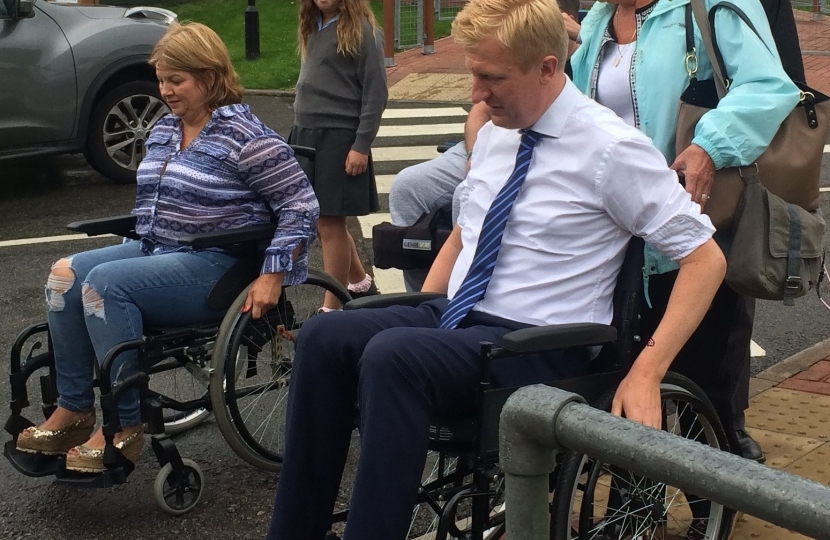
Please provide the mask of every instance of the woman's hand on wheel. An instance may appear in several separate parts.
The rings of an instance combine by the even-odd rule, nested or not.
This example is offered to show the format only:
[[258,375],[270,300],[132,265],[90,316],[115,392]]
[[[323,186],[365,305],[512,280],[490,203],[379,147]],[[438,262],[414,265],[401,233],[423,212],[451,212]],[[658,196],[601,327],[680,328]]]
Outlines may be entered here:
[[346,174],[350,176],[355,176],[361,174],[367,170],[368,164],[368,155],[359,152],[355,150],[350,150],[347,156],[345,167]]
[[244,304],[242,310],[243,313],[250,311],[253,319],[258,319],[265,313],[276,305],[279,299],[282,289],[283,273],[275,273],[273,274],[262,274],[254,281],[249,290]]
[[714,178],[715,168],[713,161],[706,151],[693,143],[679,155],[671,166],[681,176],[685,178],[685,189],[691,196],[693,201],[699,203],[702,210],[708,200]]

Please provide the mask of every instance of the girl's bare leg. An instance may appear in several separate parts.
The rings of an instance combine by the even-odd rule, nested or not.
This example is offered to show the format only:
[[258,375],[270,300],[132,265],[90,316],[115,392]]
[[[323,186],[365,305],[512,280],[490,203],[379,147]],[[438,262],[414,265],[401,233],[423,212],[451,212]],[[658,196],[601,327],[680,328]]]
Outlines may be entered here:
[[[318,221],[318,232],[322,246],[324,270],[345,287],[347,287],[351,276],[361,276],[354,281],[361,281],[365,276],[365,271],[358,257],[354,241],[346,227],[346,218],[341,216],[321,216]],[[324,307],[332,309],[338,309],[342,307],[340,302],[331,294],[325,293]]]

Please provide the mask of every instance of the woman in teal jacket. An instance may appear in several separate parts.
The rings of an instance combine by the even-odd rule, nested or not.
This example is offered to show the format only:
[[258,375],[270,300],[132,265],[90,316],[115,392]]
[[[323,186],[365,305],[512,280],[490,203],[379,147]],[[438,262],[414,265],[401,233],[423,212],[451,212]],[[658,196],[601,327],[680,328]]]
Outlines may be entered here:
[[[595,3],[579,28],[573,21],[566,21],[572,38],[581,43],[570,58],[575,84],[583,91],[646,133],[663,153],[669,165],[681,175],[693,200],[705,207],[716,169],[751,164],[769,145],[780,124],[799,101],[799,91],[784,72],[761,4],[754,0],[731,0],[746,14],[760,34],[760,38],[731,9],[719,8],[715,16],[714,29],[730,83],[729,91],[716,108],[705,114],[697,125],[692,145],[676,156],[675,137],[679,98],[689,83],[686,61],[686,24],[688,0],[611,0]],[[743,411],[748,405],[749,349],[755,300],[740,296],[723,284],[707,317],[672,367],[701,384],[714,403],[730,436],[733,450],[749,458],[763,460],[761,449],[743,430]],[[648,246],[644,274],[646,298],[653,309],[646,310],[644,335],[648,337],[665,309],[677,265]],[[694,35],[697,56],[697,79],[712,79],[712,69],[696,25]],[[723,247],[729,243],[728,235],[720,232],[715,236]],[[707,12],[718,0],[705,0]]]

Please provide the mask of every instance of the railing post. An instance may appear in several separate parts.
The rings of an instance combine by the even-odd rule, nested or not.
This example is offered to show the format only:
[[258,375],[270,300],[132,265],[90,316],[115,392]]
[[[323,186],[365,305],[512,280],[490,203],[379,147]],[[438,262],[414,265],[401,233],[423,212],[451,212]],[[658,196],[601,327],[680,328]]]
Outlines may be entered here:
[[423,0],[423,14],[424,36],[424,44],[422,54],[428,55],[435,53],[434,42],[434,22],[435,18],[434,7],[434,0]]
[[248,0],[248,5],[245,12],[244,24],[245,42],[245,52],[247,60],[256,60],[260,58],[260,46],[259,15],[258,10],[255,4],[255,0]]
[[821,5],[822,0],[813,0],[812,5],[812,14],[811,19],[815,21],[819,20],[823,20],[823,14],[822,10]]
[[392,67],[396,65],[394,61],[395,41],[395,0],[383,0],[383,22],[384,44],[384,62],[386,67]]

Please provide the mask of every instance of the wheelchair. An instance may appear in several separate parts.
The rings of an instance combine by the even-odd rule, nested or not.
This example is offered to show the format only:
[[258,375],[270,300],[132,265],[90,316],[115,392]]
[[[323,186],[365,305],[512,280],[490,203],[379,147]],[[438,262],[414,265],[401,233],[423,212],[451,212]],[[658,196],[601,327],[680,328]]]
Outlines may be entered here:
[[[100,367],[96,364],[96,386],[99,390],[106,447],[104,455],[105,472],[93,474],[72,472],[65,469],[65,457],[20,452],[16,448],[17,437],[25,428],[37,424],[23,415],[30,404],[29,393],[41,391],[41,413],[47,418],[57,407],[56,375],[48,323],[35,324],[19,334],[10,352],[11,414],[4,427],[13,438],[4,445],[4,455],[19,472],[32,477],[54,476],[59,484],[86,487],[107,487],[125,482],[135,466],[113,445],[113,436],[121,430],[117,410],[118,401],[128,388],[139,387],[142,421],[161,469],[154,483],[155,500],[164,511],[173,515],[185,514],[199,502],[206,481],[196,462],[182,458],[170,436],[197,426],[213,414],[223,436],[235,453],[248,463],[265,471],[278,471],[281,463],[286,400],[296,338],[304,323],[322,305],[324,293],[329,292],[344,304],[351,299],[347,290],[329,275],[311,269],[305,283],[284,287],[277,305],[257,320],[241,310],[251,283],[259,274],[265,249],[275,231],[276,223],[221,232],[189,235],[180,239],[180,243],[198,249],[223,248],[239,255],[238,261],[220,278],[207,299],[213,310],[227,310],[222,320],[215,323],[181,328],[146,328],[143,338],[115,345],[106,355]],[[70,223],[69,229],[90,235],[112,234],[137,240],[134,215]],[[129,350],[138,350],[138,372],[117,382],[110,370],[119,354]],[[313,158],[313,150],[294,146],[295,154]]]
[[[509,362],[510,356],[577,347],[603,347],[593,362],[589,376],[552,382],[548,384],[582,395],[591,404],[608,412],[617,386],[644,345],[638,327],[642,285],[643,241],[636,238],[629,244],[614,295],[614,315],[612,325],[584,323],[528,328],[506,334],[501,344],[481,343],[481,372],[476,415],[466,418],[435,418],[430,429],[430,450],[410,528],[409,538],[484,540],[499,540],[505,533],[504,477],[498,463],[498,422],[501,409],[514,388],[496,388],[490,381],[490,365],[496,361]],[[554,540],[611,540],[659,538],[726,540],[732,526],[733,510],[578,453],[569,452],[559,456],[557,468],[550,477],[550,538]],[[700,388],[682,376],[669,372],[661,385],[663,430],[728,451],[728,442],[715,409]],[[345,309],[366,309],[398,305],[417,305],[438,295],[404,294],[355,299]],[[347,509],[333,515],[333,530],[340,530],[349,517]]]

